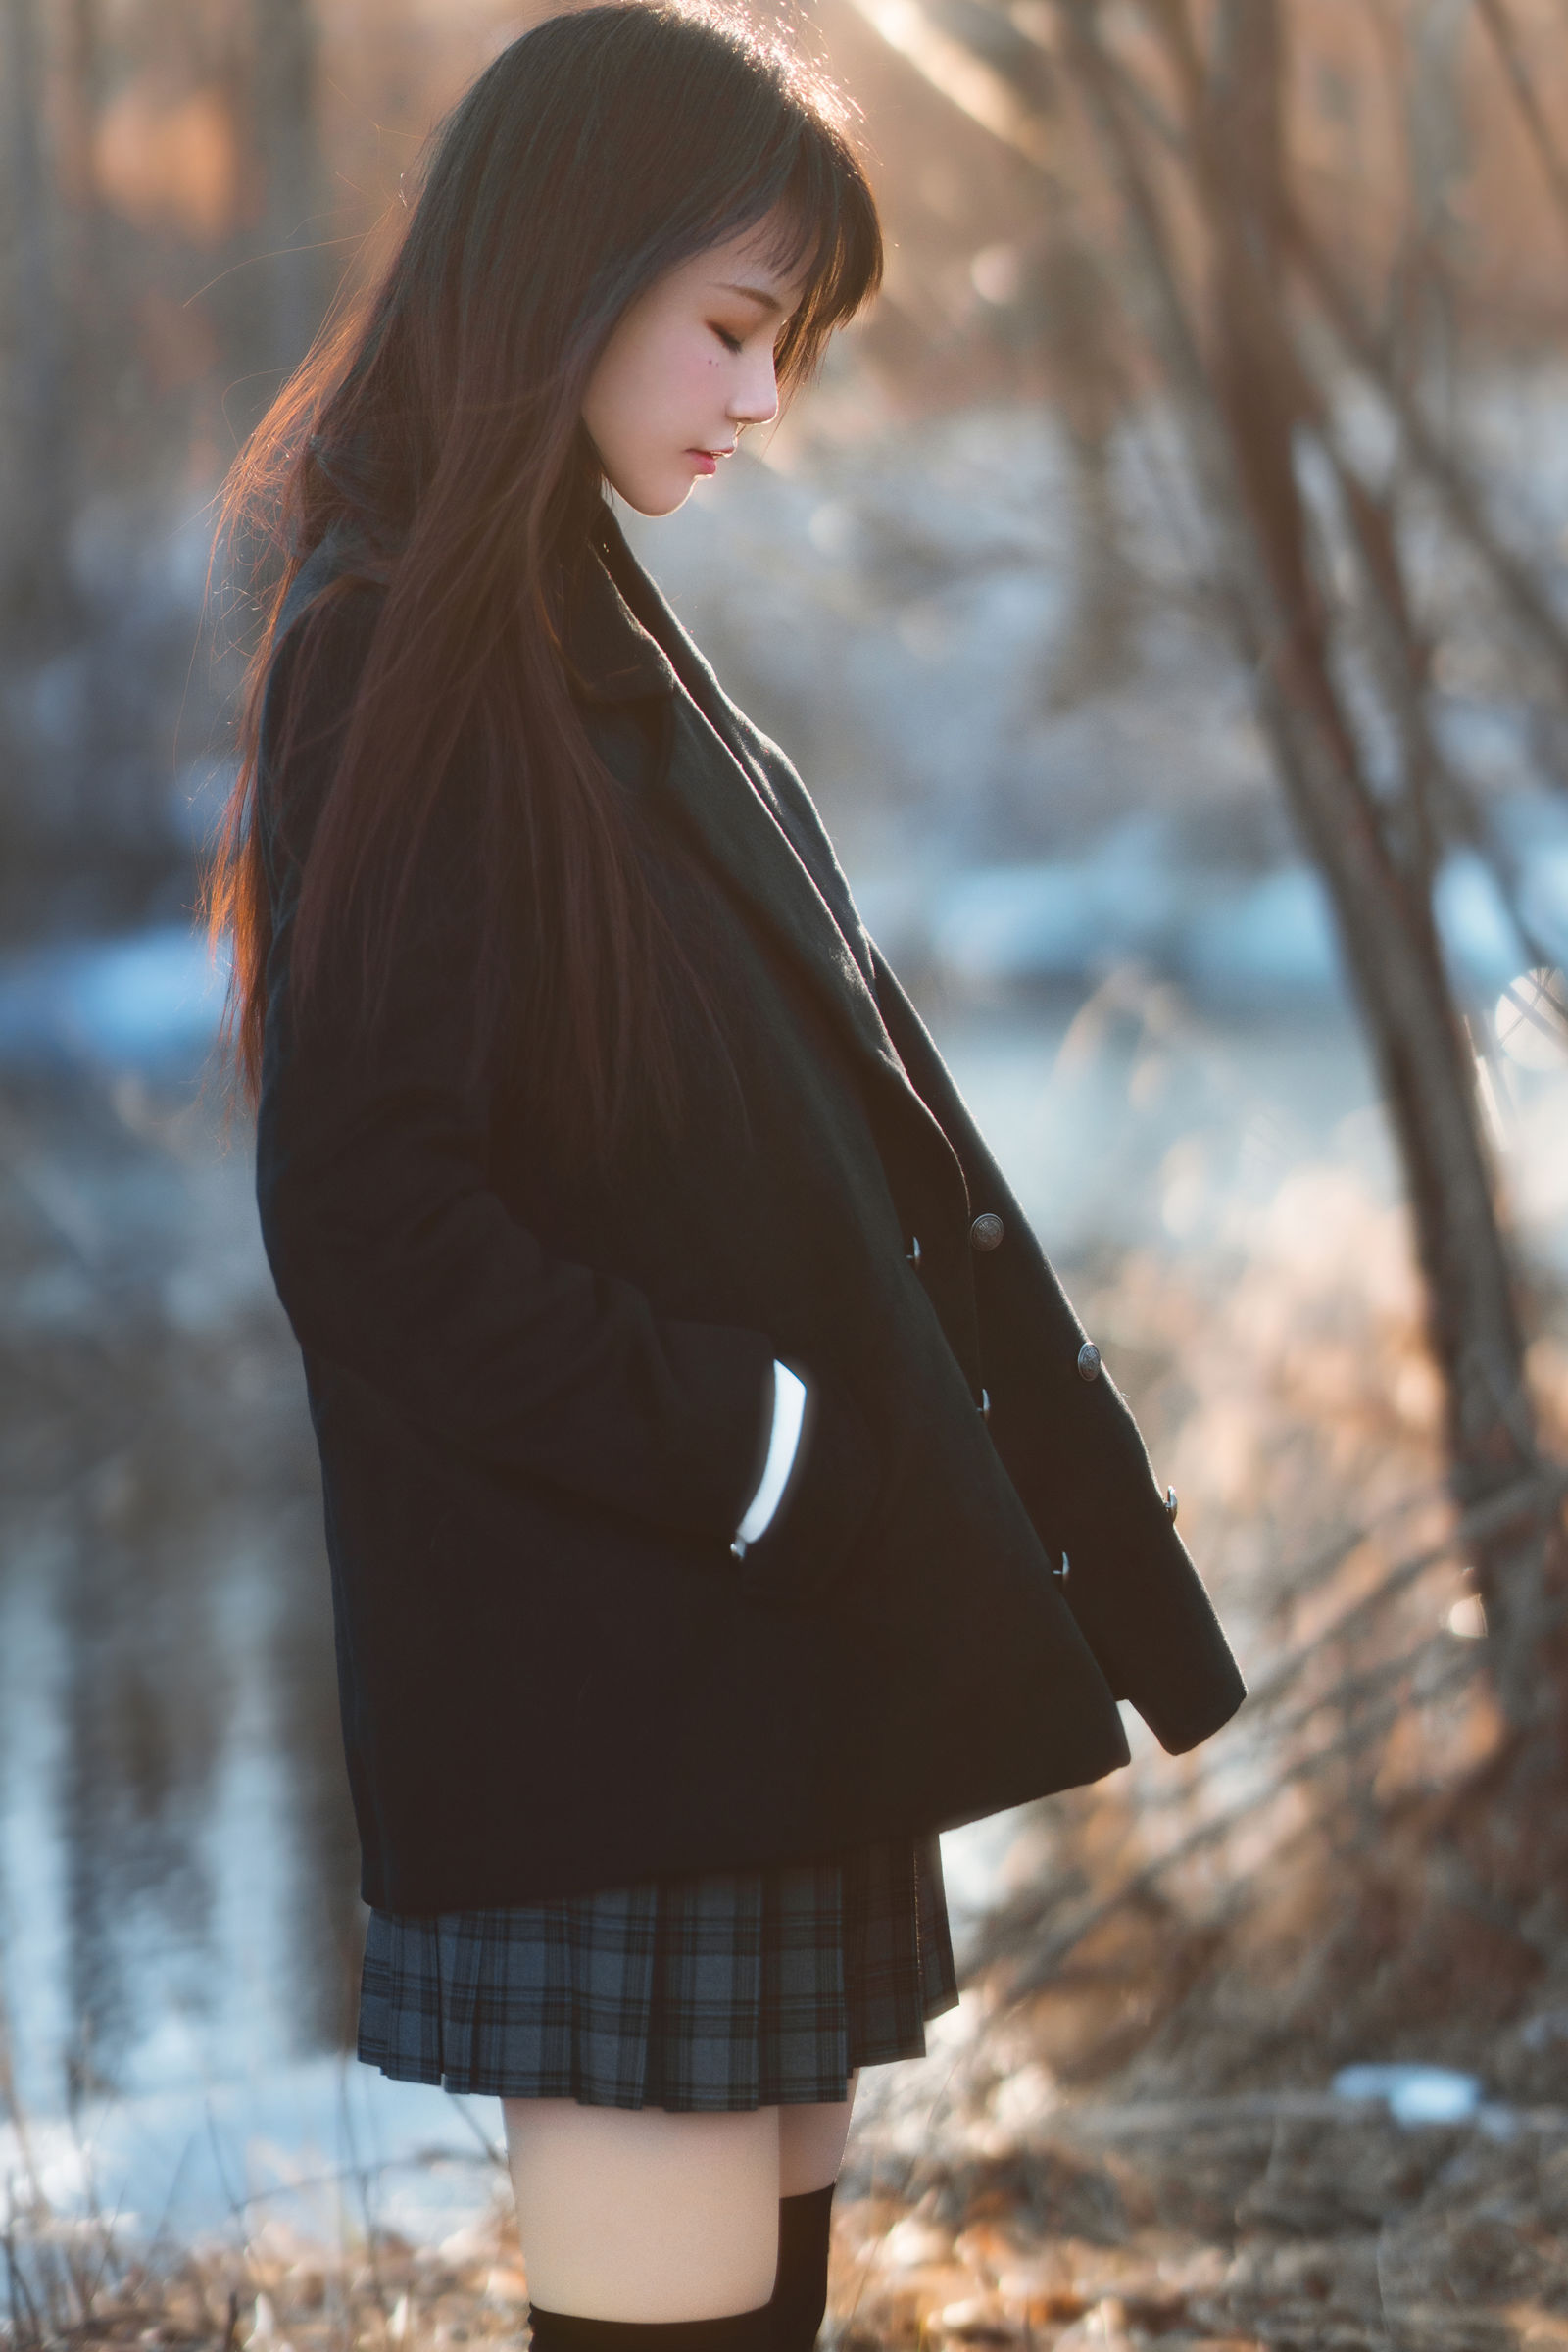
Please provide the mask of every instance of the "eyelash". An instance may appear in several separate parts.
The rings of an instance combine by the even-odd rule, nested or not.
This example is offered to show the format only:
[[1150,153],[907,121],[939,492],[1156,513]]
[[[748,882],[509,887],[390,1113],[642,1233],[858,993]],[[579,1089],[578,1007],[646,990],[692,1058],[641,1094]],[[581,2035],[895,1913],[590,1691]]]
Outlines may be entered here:
[[714,324],[711,330],[730,355],[739,355],[742,349],[742,342],[726,330]]

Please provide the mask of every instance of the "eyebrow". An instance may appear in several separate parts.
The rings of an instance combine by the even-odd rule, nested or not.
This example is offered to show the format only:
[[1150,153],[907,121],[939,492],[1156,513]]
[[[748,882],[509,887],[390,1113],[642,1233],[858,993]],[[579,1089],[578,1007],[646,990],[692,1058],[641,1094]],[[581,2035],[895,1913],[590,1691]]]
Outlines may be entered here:
[[762,309],[782,316],[783,306],[775,296],[765,290],[747,284],[729,281],[718,281],[720,290],[732,292],[754,301]]

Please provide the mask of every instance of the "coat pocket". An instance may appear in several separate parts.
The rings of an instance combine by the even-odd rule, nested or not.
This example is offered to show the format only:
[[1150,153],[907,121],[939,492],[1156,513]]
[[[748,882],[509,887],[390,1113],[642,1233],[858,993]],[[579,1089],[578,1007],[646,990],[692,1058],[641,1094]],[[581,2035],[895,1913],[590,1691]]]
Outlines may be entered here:
[[883,1461],[875,1437],[848,1386],[802,1363],[790,1364],[808,1387],[802,1431],[790,1477],[769,1526],[730,1567],[746,1596],[772,1605],[787,1606],[812,1601],[828,1590],[849,1562],[875,1515],[883,1485]]

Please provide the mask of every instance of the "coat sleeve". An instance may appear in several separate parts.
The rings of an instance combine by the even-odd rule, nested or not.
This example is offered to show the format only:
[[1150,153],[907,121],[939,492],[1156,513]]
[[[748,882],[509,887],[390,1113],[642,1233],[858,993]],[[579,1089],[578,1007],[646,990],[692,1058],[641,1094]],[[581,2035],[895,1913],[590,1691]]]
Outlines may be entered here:
[[1079,1377],[1078,1353],[1087,1337],[926,1028],[879,951],[873,949],[876,995],[886,1027],[913,1085],[943,1128],[961,1161],[973,1207],[1003,1217],[1004,1244],[973,1259],[984,1368],[992,1398],[989,1426],[1008,1473],[1054,1561],[1066,1551],[1071,1569],[1061,1589],[1114,1693],[1134,1705],[1169,1753],[1197,1746],[1229,1719],[1246,1696],[1245,1684],[1197,1571],[1169,1516],[1133,1416],[1105,1367],[1091,1381]]
[[476,853],[463,837],[461,791],[444,792],[406,920],[383,1017],[368,1030],[328,973],[303,1008],[290,998],[289,952],[304,864],[379,609],[380,591],[356,586],[312,623],[318,640],[298,685],[286,759],[273,757],[302,631],[296,627],[276,657],[263,723],[259,821],[274,914],[257,1140],[257,1190],[264,1241],[278,1292],[302,1348],[371,1385],[418,1431],[501,1472],[551,1483],[594,1503],[686,1534],[730,1538],[760,1476],[772,1407],[774,1344],[763,1333],[669,1317],[634,1283],[555,1253],[514,1216],[489,1180],[492,1087],[470,1076],[470,1014],[478,986],[469,906]]

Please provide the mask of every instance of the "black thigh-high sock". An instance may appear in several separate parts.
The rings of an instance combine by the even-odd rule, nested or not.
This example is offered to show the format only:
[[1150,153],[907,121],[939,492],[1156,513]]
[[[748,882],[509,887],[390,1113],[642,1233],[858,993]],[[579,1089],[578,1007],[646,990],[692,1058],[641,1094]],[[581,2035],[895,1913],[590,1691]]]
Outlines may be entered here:
[[779,2199],[779,2266],[771,2305],[774,2319],[771,2352],[811,2352],[825,2313],[832,2206],[835,2183],[824,2188]]
[[647,2323],[616,2322],[552,2312],[530,2305],[533,2352],[773,2352],[773,2308],[771,2303],[738,2315],[690,2322]]

